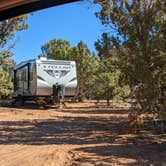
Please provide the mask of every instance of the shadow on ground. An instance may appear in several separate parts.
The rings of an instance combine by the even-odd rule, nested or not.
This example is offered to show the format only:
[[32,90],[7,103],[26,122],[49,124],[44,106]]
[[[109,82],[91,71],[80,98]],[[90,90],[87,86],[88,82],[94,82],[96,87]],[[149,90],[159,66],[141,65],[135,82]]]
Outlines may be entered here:
[[37,145],[60,144],[83,144],[100,143],[104,142],[105,143],[112,143],[120,128],[122,124],[118,122],[116,118],[112,121],[108,118],[95,117],[91,118],[85,117],[64,117],[57,120],[47,119],[49,120],[16,121],[6,121],[0,122],[0,144],[20,144]]
[[[166,166],[166,135],[155,135],[151,131],[147,131],[146,128],[132,137],[128,134],[126,135],[122,134],[122,129],[127,119],[122,115],[126,114],[127,116],[128,111],[120,110],[102,109],[104,110],[98,109],[93,110],[91,109],[85,109],[80,111],[79,109],[73,109],[69,110],[60,110],[64,113],[69,113],[54,119],[54,115],[50,115],[50,119],[34,119],[30,120],[10,121],[0,121],[0,145],[12,145],[16,144],[27,145],[62,145],[66,144],[71,145],[77,145],[79,148],[72,149],[75,154],[83,154],[74,158],[73,165],[80,165],[80,163],[85,165],[89,164],[96,165],[110,165],[114,163],[118,165],[134,166],[138,165],[149,166],[149,165],[156,166]],[[161,137],[160,141],[155,139]],[[57,114],[60,114],[60,111],[57,111]],[[109,116],[109,114],[113,114],[113,116]],[[87,115],[82,115],[82,112]],[[124,162],[126,159],[126,163]]]
[[91,157],[86,157],[82,156],[77,158],[74,162],[77,166],[78,163],[85,164],[89,164],[96,165],[94,164],[105,165],[110,165],[114,163],[114,164],[130,166],[139,166],[137,165],[146,166],[151,166],[149,165],[158,166],[165,166],[166,164],[166,143],[162,143],[158,145],[156,144],[144,144],[140,145],[130,144],[116,145],[98,146],[86,147],[75,149],[75,153],[87,153],[89,154],[85,156],[89,156]]
[[73,109],[69,109],[61,110],[61,112],[66,112],[67,114],[67,112],[75,114],[75,113],[80,114],[122,114],[120,115],[124,114],[128,114],[129,112],[129,110],[124,110],[120,109],[122,110],[117,110],[113,108],[101,108],[95,109],[97,108],[93,109],[91,108],[83,109],[79,109],[75,108]]
[[53,109],[57,109],[58,108],[58,104],[56,105],[45,105],[43,106],[38,104],[34,101],[27,101],[23,104],[22,105],[17,103],[18,104],[13,104],[13,102],[12,104],[13,100],[0,100],[0,107],[8,108],[17,109],[22,109],[20,110],[27,109],[36,110],[40,109],[43,110]]

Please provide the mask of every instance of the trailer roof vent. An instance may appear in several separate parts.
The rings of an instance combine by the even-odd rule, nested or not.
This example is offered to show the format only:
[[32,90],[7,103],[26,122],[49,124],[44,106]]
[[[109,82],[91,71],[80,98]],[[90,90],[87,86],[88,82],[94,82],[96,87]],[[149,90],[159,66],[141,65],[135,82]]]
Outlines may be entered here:
[[47,57],[42,56],[38,58],[41,60],[47,60]]

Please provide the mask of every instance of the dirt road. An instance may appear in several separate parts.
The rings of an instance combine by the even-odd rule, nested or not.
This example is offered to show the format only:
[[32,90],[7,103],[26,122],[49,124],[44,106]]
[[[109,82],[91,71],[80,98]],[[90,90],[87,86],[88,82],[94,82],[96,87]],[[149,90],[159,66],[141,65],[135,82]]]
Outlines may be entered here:
[[135,166],[139,165],[144,166],[166,166],[166,135],[156,134],[146,130],[145,129],[136,134],[125,134],[121,132],[124,125],[127,120],[128,110],[128,106],[114,107],[110,108],[104,107],[97,107],[92,103],[78,103],[76,104],[68,104],[67,109],[59,110],[52,108],[41,110],[27,106],[24,108],[14,108],[0,107],[0,166],[71,166],[69,165],[78,166],[89,166],[93,165],[102,166]]

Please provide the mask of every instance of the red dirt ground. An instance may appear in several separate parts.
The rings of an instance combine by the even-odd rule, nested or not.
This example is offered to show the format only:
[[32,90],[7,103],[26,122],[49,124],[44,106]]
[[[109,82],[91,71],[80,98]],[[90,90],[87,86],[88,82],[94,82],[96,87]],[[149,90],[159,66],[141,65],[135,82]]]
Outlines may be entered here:
[[94,166],[166,166],[166,134],[156,134],[151,130],[147,130],[147,126],[135,134],[125,134],[121,131],[127,121],[129,105],[128,104],[118,105],[115,104],[110,107],[103,105],[98,106],[94,103],[89,101],[89,102],[70,104],[66,104],[66,109],[59,110],[55,108],[51,107],[44,110],[40,110],[29,104],[22,108],[0,107],[0,166]]

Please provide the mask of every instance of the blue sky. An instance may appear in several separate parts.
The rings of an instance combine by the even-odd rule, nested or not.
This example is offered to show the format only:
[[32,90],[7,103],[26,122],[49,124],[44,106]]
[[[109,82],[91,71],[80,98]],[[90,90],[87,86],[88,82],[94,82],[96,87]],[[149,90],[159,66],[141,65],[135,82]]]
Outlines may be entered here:
[[24,31],[18,32],[14,40],[16,44],[15,48],[12,50],[14,54],[13,59],[18,63],[25,60],[37,58],[41,51],[41,45],[42,45],[50,40],[55,38],[58,39],[64,39],[70,41],[71,45],[73,46],[77,44],[81,40],[87,44],[91,51],[95,51],[94,43],[101,35],[103,31],[104,33],[104,28],[101,24],[100,20],[96,18],[94,13],[100,10],[100,6],[91,4],[87,2],[78,2],[55,7],[39,11],[33,13],[33,16],[29,16],[27,22],[29,26],[28,30]]

